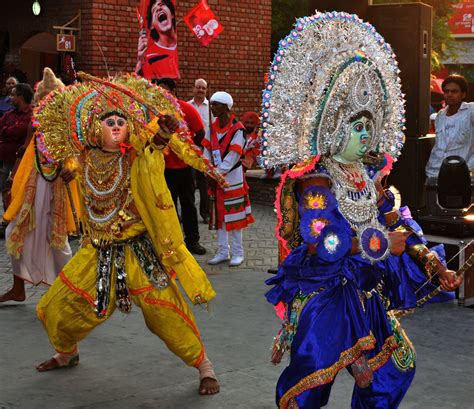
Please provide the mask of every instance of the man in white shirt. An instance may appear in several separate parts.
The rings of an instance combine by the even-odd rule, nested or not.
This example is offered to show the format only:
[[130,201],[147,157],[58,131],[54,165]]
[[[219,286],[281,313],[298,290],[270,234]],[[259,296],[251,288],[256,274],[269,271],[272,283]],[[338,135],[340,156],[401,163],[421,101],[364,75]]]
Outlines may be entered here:
[[447,107],[438,112],[435,122],[436,136],[435,143],[425,170],[427,177],[438,177],[439,172],[442,162],[446,157],[456,155],[464,158],[470,170],[474,171],[474,104],[470,103],[464,102],[468,91],[468,84],[466,80],[463,76],[455,74],[449,76],[443,81],[442,86]]
[[[193,89],[193,98],[189,102],[198,112],[204,124],[205,138],[210,136],[211,115],[209,102],[206,97],[207,89],[207,82],[203,79],[196,79]],[[195,172],[196,178],[196,183],[199,190],[200,200],[200,214],[204,223],[209,223],[209,202],[207,182],[205,175],[202,173],[197,171]]]

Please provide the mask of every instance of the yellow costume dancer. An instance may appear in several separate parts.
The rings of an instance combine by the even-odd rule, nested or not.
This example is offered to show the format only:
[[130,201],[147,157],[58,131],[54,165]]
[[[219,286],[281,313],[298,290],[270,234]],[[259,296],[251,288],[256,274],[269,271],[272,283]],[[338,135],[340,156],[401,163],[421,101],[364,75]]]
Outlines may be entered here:
[[[194,304],[205,303],[214,297],[215,293],[205,274],[185,246],[175,208],[164,178],[164,150],[171,149],[188,164],[225,183],[190,140],[175,98],[141,78],[132,75],[118,78],[110,82],[83,75],[89,82],[71,87],[52,96],[36,113],[38,146],[44,147],[44,153],[73,164],[81,190],[83,209],[80,219],[84,234],[83,246],[61,272],[59,277],[37,305],[37,312],[47,331],[51,342],[57,353],[53,358],[40,364],[37,369],[42,371],[64,366],[72,366],[78,363],[77,343],[108,318],[118,307],[123,313],[131,310],[132,302],[141,308],[148,328],[165,342],[169,349],[186,363],[199,368],[201,379],[200,394],[218,393],[219,388],[211,363],[207,358],[192,312],[175,283],[175,275],[179,278],[181,286]],[[72,135],[65,142],[61,135]]]
[[[21,160],[18,159],[13,171],[14,176],[11,191],[11,202],[3,216],[4,221],[9,222],[6,232],[6,247],[11,259],[13,278],[13,287],[0,297],[0,302],[13,300],[20,302],[26,300],[24,281],[37,285],[41,283],[51,285],[64,266],[73,257],[68,241],[68,234],[74,233],[76,229],[71,206],[66,194],[65,180],[73,175],[63,169],[60,163],[48,161],[39,154],[35,148],[35,142],[32,137],[34,129],[30,123],[26,144],[26,149]],[[35,105],[50,92],[56,89],[64,88],[64,84],[56,77],[50,68],[45,67],[42,81],[38,85],[34,98]],[[74,181],[69,187],[77,209],[78,203],[77,190]]]

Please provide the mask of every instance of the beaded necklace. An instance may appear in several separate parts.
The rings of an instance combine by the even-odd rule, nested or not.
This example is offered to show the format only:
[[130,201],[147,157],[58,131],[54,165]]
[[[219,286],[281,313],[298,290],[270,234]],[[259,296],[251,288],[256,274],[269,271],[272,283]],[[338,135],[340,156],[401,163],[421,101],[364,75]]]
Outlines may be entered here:
[[372,180],[368,176],[364,166],[360,161],[349,164],[342,164],[330,158],[324,157],[321,162],[327,170],[333,183],[332,188],[338,203],[338,209],[343,216],[349,223],[356,234],[362,256],[373,263],[385,259],[390,252],[388,231],[378,222],[377,194],[375,186]]
[[121,232],[124,222],[129,222],[134,219],[126,210],[132,202],[132,197],[130,193],[130,167],[128,154],[122,155],[120,151],[116,152],[106,152],[98,149],[94,149],[89,152],[85,162],[84,170],[85,206],[88,218],[89,234],[94,245],[100,245],[107,244],[113,241],[115,236]]
[[357,231],[364,225],[374,222],[377,218],[377,208],[376,204],[377,198],[376,190],[373,182],[366,174],[363,164],[358,162],[349,164],[343,164],[328,158],[323,158],[322,163],[326,168],[331,176],[333,183],[333,190],[338,203],[339,210],[349,223],[353,229]]

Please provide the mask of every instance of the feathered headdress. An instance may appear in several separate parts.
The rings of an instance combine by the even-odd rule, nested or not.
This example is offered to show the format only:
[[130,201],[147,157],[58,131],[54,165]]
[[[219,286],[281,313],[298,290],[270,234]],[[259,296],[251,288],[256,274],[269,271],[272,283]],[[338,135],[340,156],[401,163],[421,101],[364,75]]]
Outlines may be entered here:
[[70,86],[62,90],[51,93],[40,104],[34,111],[33,124],[36,129],[36,136],[38,148],[43,155],[51,160],[62,161],[79,154],[86,148],[101,147],[101,121],[107,114],[116,113],[124,117],[129,121],[130,131],[130,142],[137,151],[142,150],[149,139],[155,133],[147,126],[153,118],[165,114],[175,115],[180,123],[179,135],[190,141],[188,129],[176,99],[172,95],[143,78],[133,74],[121,75],[111,80],[98,78],[82,73],[78,74],[85,82]]

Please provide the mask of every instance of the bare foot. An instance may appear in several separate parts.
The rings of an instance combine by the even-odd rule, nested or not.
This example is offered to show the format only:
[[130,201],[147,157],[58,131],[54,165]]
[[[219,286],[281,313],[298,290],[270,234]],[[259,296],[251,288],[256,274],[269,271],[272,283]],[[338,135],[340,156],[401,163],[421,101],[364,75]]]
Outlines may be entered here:
[[220,391],[220,387],[219,382],[215,379],[208,377],[206,377],[200,380],[199,393],[201,395],[211,395],[216,394]]
[[14,292],[13,290],[10,290],[4,294],[0,296],[0,302],[13,301],[21,302],[25,301],[26,297],[26,295],[24,291],[19,293]]

